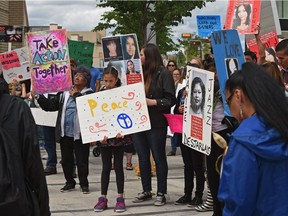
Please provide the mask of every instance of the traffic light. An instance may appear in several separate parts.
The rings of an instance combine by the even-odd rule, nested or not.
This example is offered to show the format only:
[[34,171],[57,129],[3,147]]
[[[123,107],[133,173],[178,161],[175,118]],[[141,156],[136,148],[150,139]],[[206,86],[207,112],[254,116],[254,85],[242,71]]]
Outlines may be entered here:
[[201,46],[201,41],[197,40],[192,40],[191,43],[192,46]]

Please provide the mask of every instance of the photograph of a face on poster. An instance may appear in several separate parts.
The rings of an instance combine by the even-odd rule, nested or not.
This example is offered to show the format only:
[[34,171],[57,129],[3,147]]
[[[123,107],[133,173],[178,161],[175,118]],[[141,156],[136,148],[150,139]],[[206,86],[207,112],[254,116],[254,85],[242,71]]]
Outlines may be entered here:
[[108,38],[102,38],[102,43],[104,54],[104,61],[107,62],[112,61],[123,60],[122,45],[121,47],[120,37],[110,37]]
[[239,69],[238,59],[236,58],[225,58],[225,63],[226,67],[227,77],[228,78],[236,71]]
[[195,150],[203,153],[209,156],[211,148],[211,134],[212,118],[214,87],[214,73],[209,71],[189,66],[187,66],[187,74],[186,79],[189,80],[187,88],[188,95],[187,96],[187,100],[184,100],[183,128],[182,143],[187,146]]
[[123,61],[108,61],[110,62],[105,62],[104,65],[105,68],[109,66],[113,66],[117,69],[118,73],[118,77],[120,78],[121,82],[121,86],[126,85],[126,77],[125,79],[126,72],[125,68],[124,63]]
[[136,37],[132,34],[130,35],[126,35],[121,37],[122,42],[123,54],[125,60],[130,59],[137,59],[139,58],[138,43]]
[[192,79],[190,95],[190,113],[193,115],[195,115],[202,118],[204,117],[204,108],[205,104],[206,88],[205,84],[206,82],[206,74],[205,74],[194,72]]
[[239,31],[239,32],[246,31],[249,29],[251,20],[252,5],[250,4],[240,4],[235,6],[235,11],[234,9],[235,14],[234,16],[232,29],[235,29]]

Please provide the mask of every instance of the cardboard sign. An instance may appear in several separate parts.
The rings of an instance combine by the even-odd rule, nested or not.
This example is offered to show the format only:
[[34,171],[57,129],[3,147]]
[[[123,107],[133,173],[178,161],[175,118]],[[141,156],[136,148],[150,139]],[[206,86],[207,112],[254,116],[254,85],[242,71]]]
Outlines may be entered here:
[[129,85],[134,83],[143,82],[143,75],[140,58],[139,49],[137,38],[136,34],[130,34],[126,35],[122,35],[115,37],[108,37],[102,38],[103,51],[104,55],[104,67],[110,66],[114,66],[118,71],[118,75],[121,80],[122,85]]
[[28,58],[27,53],[27,47],[23,47],[23,48],[16,49],[10,52],[5,52],[7,53],[0,54],[0,61],[3,66],[3,76],[7,83],[12,83],[13,79],[20,81],[30,79],[30,75]]
[[35,121],[36,125],[40,125],[45,126],[54,127],[56,126],[57,114],[58,116],[58,111],[52,112],[47,112],[43,110],[40,108],[31,108],[31,111]]
[[239,33],[240,34],[256,34],[257,32],[256,28],[260,21],[261,1],[257,0],[229,0],[228,6],[226,14],[225,29],[236,29]]
[[[266,48],[273,48],[275,51],[276,46],[279,42],[277,34],[275,31],[273,31],[266,34],[261,35],[260,38],[260,39],[262,43],[265,47]],[[258,46],[255,37],[254,39],[248,40],[247,43],[248,46],[250,51],[255,52],[257,55],[258,58],[259,56]]]
[[94,48],[94,44],[89,42],[78,41],[68,40],[69,52],[70,58],[73,58],[76,62],[77,66],[82,65],[84,65],[90,69],[93,63],[93,56]]
[[242,68],[242,65],[245,61],[244,56],[238,34],[236,30],[222,30],[218,31],[214,31],[211,36],[211,40],[213,49],[214,56],[217,70],[221,93],[224,106],[224,111],[226,115],[230,115],[230,111],[226,103],[225,92],[225,85],[226,81],[230,76],[232,74],[237,70]]
[[214,92],[214,73],[208,71],[192,67],[187,65],[187,74],[186,79],[188,80],[186,88],[188,94],[184,101],[184,110],[182,143],[187,146],[195,150],[203,153],[209,155],[211,151],[211,141],[212,119],[213,104]]
[[41,94],[46,93],[57,92],[67,90],[71,88],[72,84],[72,77],[69,57],[69,53],[67,41],[67,33],[65,29],[61,29],[59,30],[55,30],[31,33],[26,33],[26,39],[28,47],[28,57],[30,65],[31,81],[32,87],[36,93]]
[[79,118],[81,134],[83,143],[85,143],[103,140],[105,135],[109,138],[114,138],[118,133],[125,135],[148,130],[151,128],[144,89],[143,83],[137,83],[91,94],[76,98],[77,111]]
[[217,30],[221,30],[222,29],[221,26],[220,16],[218,15],[207,15],[205,16],[197,15],[197,23],[198,35],[204,37],[209,37],[213,31]]

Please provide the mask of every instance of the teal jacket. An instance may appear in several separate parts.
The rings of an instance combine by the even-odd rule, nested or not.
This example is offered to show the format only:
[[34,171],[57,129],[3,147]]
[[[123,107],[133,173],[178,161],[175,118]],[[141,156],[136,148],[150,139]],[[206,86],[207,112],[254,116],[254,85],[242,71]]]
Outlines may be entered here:
[[219,200],[224,201],[225,205],[222,216],[288,216],[288,141],[284,139],[276,129],[271,127],[265,123],[263,119],[257,115],[253,115],[241,123],[231,136],[228,151],[224,159],[223,168],[218,195]]

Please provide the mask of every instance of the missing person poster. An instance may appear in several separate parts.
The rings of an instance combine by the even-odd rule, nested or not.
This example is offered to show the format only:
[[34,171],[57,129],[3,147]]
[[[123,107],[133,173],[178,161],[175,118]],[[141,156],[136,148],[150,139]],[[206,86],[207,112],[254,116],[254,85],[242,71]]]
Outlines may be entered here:
[[109,138],[116,137],[117,134],[126,135],[151,129],[150,121],[143,84],[141,82],[112,89],[91,94],[76,98],[77,112],[78,112],[80,127],[83,143],[86,143],[103,140],[105,135]]
[[229,1],[226,13],[225,29],[233,29],[237,30],[240,34],[256,34],[257,32],[257,25],[258,25],[260,21],[261,1],[257,0],[229,0]]
[[67,33],[65,29],[60,29],[56,30],[52,30],[48,31],[27,33],[26,36],[26,40],[28,48],[28,57],[30,65],[31,81],[32,87],[36,93],[41,94],[46,93],[57,92],[70,89],[72,86],[72,78],[69,55],[67,39]]
[[23,48],[16,49],[9,52],[4,53],[0,54],[0,62],[2,66],[4,80],[8,83],[12,83],[13,80],[21,81],[25,80],[30,79],[30,74],[28,58],[27,53],[27,47],[21,47]]
[[213,50],[217,71],[218,77],[221,93],[222,99],[224,106],[224,111],[226,115],[230,115],[230,111],[226,103],[225,92],[225,85],[226,81],[236,70],[241,69],[242,65],[245,61],[239,36],[236,30],[222,30],[218,31],[214,31],[211,36],[211,39]]
[[187,84],[187,97],[185,98],[184,105],[183,128],[182,143],[187,146],[195,150],[203,153],[209,155],[211,151],[211,141],[212,119],[213,104],[214,90],[214,73],[212,72],[189,66],[187,66],[187,74],[186,79],[189,80]]
[[121,80],[122,85],[129,85],[134,83],[143,82],[143,76],[139,50],[138,42],[136,34],[128,34],[124,35],[109,37],[102,38],[102,42],[104,57],[104,67],[110,66],[114,66],[118,71],[118,75]]

